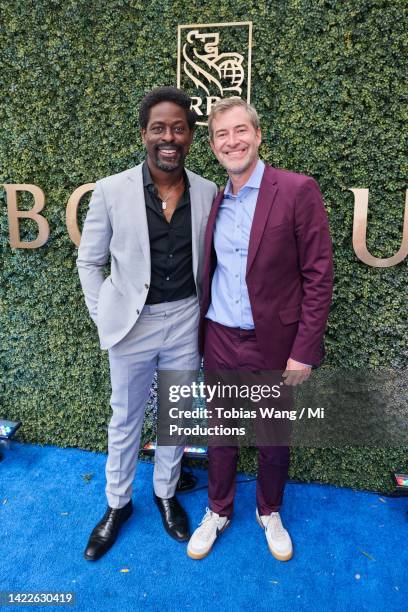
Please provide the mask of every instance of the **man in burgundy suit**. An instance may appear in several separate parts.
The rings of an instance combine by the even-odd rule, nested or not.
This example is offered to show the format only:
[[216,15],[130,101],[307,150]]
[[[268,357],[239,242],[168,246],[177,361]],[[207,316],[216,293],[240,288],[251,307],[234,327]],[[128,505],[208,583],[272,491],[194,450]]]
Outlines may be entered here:
[[[258,152],[261,141],[261,130],[256,110],[241,99],[233,97],[219,101],[213,108],[209,120],[210,145],[219,162],[226,168],[229,178],[226,188],[217,197],[210,212],[206,233],[200,336],[206,370],[280,371],[287,386],[292,387],[306,380],[310,375],[312,366],[319,364],[323,356],[323,337],[331,300],[333,275],[331,245],[327,216],[318,185],[313,178],[268,166],[259,159]],[[256,518],[265,533],[270,552],[279,560],[289,560],[293,554],[291,538],[281,521],[279,513],[289,466],[289,446],[263,445],[259,447],[256,499],[257,503]],[[201,559],[209,553],[217,536],[229,526],[232,517],[238,450],[236,446],[215,446],[209,443],[209,509],[189,541],[187,552],[192,559]]]

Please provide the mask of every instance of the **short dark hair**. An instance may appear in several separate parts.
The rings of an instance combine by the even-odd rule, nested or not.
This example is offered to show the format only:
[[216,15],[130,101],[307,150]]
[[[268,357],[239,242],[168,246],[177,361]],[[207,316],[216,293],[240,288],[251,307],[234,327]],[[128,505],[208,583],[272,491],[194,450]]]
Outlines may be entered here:
[[139,122],[140,128],[146,129],[149,119],[150,113],[150,109],[157,104],[161,102],[172,102],[183,108],[185,111],[188,124],[190,129],[193,130],[197,119],[197,115],[195,111],[191,110],[191,99],[183,90],[170,86],[163,86],[152,89],[142,100],[139,111]]

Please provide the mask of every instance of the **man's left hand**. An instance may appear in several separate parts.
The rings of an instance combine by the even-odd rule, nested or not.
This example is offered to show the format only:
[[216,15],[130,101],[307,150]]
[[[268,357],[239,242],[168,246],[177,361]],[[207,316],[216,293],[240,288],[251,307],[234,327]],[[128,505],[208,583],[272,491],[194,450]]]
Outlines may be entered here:
[[286,369],[282,376],[285,380],[285,384],[291,386],[296,386],[302,383],[308,379],[311,373],[312,367],[296,361],[291,358],[289,358],[286,365]]

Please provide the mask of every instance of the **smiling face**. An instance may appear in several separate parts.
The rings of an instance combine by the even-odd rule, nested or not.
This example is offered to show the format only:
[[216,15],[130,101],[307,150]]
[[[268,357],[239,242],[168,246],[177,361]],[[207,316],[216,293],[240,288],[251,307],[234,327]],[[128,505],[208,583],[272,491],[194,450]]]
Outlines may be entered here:
[[245,108],[236,106],[215,115],[212,126],[213,130],[213,138],[210,143],[212,150],[220,163],[227,171],[229,175],[242,176],[249,178],[256,165],[258,158],[258,151],[261,141],[261,129],[255,129]]
[[193,137],[193,133],[188,124],[186,112],[182,107],[172,102],[160,102],[150,109],[149,119],[146,128],[141,130],[143,142],[146,148],[150,164],[160,170],[167,172],[178,170],[184,166],[184,160],[189,150]]

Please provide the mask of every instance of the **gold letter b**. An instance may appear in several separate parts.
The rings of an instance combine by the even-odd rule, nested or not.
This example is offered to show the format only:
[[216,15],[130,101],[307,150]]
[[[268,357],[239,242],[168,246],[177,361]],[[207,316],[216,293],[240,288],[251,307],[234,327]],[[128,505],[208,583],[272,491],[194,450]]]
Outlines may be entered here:
[[[37,186],[28,184],[3,184],[7,197],[9,228],[10,248],[23,248],[32,249],[40,247],[48,240],[49,234],[49,226],[47,221],[39,212],[43,209],[45,202],[44,192]],[[39,229],[37,238],[29,242],[20,240],[19,218],[27,218],[31,219],[37,223]],[[18,210],[17,203],[17,192],[26,191],[31,193],[34,197],[34,205],[31,210]]]

